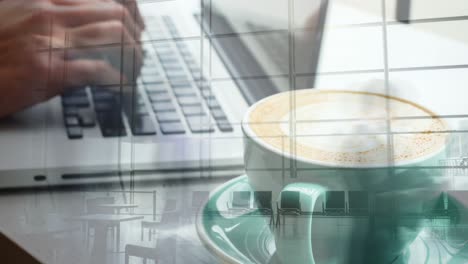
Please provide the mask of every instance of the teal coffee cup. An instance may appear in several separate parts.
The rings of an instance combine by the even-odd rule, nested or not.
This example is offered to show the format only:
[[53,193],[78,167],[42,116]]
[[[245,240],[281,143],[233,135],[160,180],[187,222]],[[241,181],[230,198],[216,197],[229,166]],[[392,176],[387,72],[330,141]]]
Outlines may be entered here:
[[421,231],[425,215],[434,208],[435,204],[447,182],[441,179],[437,164],[443,157],[448,138],[447,124],[430,110],[407,100],[377,93],[330,90],[307,89],[280,93],[261,100],[252,106],[246,114],[242,124],[245,149],[244,155],[246,170],[250,185],[257,191],[272,191],[275,224],[270,227],[275,236],[276,253],[271,263],[391,263],[397,259],[404,262],[405,252]]

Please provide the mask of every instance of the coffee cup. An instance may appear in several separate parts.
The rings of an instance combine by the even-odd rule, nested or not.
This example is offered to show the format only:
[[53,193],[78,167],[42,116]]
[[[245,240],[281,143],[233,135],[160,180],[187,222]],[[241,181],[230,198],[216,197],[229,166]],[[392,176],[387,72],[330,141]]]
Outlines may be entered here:
[[[272,228],[275,238],[277,261],[283,263],[389,263],[403,254],[404,249],[414,240],[420,230],[424,212],[433,207],[447,182],[440,180],[437,163],[443,156],[448,137],[446,123],[429,109],[407,100],[378,93],[334,90],[305,89],[280,93],[264,99],[251,106],[243,120],[242,126],[245,146],[244,159],[250,185],[257,191],[271,191],[276,223]],[[292,215],[291,219],[283,219],[286,215]],[[338,199],[330,199],[334,194]]]

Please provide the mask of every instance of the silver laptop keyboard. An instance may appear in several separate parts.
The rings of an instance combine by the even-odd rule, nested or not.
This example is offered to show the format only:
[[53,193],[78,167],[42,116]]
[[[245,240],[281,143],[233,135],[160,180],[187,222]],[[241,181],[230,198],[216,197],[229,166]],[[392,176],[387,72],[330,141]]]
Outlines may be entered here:
[[[64,122],[68,138],[73,139],[83,138],[83,130],[98,125],[103,137],[120,137],[127,136],[123,114],[127,118],[130,132],[135,136],[152,136],[160,134],[167,135],[195,133],[213,133],[217,130],[224,133],[232,132],[233,128],[220,104],[203,75],[199,65],[185,42],[159,42],[144,42],[143,47],[145,57],[140,77],[135,87],[117,87],[113,90],[100,87],[84,88],[67,92],[62,95],[62,101]],[[177,29],[170,17],[153,18],[146,24],[151,26],[147,28],[146,34],[152,39],[168,33],[171,38],[177,38],[179,34]],[[119,89],[132,91],[131,95],[117,92]]]

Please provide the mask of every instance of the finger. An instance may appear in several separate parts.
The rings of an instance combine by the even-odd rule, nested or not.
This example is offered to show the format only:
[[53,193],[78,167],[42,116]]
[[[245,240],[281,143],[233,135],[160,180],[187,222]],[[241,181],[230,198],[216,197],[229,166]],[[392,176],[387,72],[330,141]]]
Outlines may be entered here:
[[[54,64],[55,66],[51,69],[52,73],[51,76],[58,76],[52,82],[56,88],[55,92],[60,93],[64,89],[68,87],[76,87],[88,85],[118,85],[121,83],[126,83],[126,78],[111,66],[105,62],[100,60],[82,59],[77,60],[63,60]],[[62,75],[62,78],[58,77]]]
[[[51,17],[43,15],[36,11],[32,11],[26,14],[21,14],[21,16],[17,16],[13,22],[9,21],[5,23],[0,26],[0,39],[16,38],[20,35],[24,35],[28,34],[35,33],[46,35],[50,35],[52,27],[52,21]],[[24,13],[24,11],[20,11]]]
[[[133,14],[136,22],[141,28],[145,27],[142,17],[137,4],[136,0],[115,0],[116,2],[120,3],[125,6],[128,10],[130,14]],[[87,2],[94,2],[97,0],[54,0],[52,1],[56,4],[63,5],[74,5],[72,6],[80,5]],[[109,2],[114,1],[114,0],[98,0],[104,2]]]
[[65,44],[62,38],[54,36],[46,36],[38,34],[33,34],[27,37],[24,37],[25,41],[28,41],[29,43],[35,50],[40,51],[44,51],[50,49],[63,49],[65,48]]
[[67,35],[68,47],[95,46],[111,44],[118,44],[133,45],[136,43],[134,39],[125,27],[121,22],[117,20],[112,21],[98,22],[96,23],[88,24],[68,30]]
[[101,61],[105,62],[112,67],[118,72],[121,72],[123,76],[125,76],[128,81],[134,82],[138,76],[141,67],[141,63],[135,55],[133,49],[124,49],[122,52],[122,48],[118,47],[112,48],[105,47],[107,48],[102,48],[90,49],[82,48],[70,50],[67,51],[68,54],[64,57],[68,60],[73,60],[84,59],[97,61]]
[[[69,47],[76,47],[76,49],[71,49],[68,55],[71,57],[88,57],[99,58],[103,56],[119,58],[123,55],[123,57],[126,68],[132,67],[139,68],[141,65],[143,57],[143,52],[141,47],[126,30],[119,21],[111,21],[107,22],[101,22],[87,25],[73,29],[68,33]],[[127,69],[125,74],[130,74]],[[115,66],[116,63],[111,63]]]
[[54,7],[54,17],[56,17],[66,25],[71,27],[75,27],[91,23],[113,20],[118,20],[122,22],[130,33],[138,38],[141,36],[142,29],[135,21],[127,9],[118,3],[112,2],[94,2],[92,3],[84,3],[81,5],[72,6],[66,5],[61,6],[61,5]]
[[64,5],[78,5],[82,4],[86,2],[97,2],[95,1],[109,2],[113,0],[53,0],[51,1],[55,4]]

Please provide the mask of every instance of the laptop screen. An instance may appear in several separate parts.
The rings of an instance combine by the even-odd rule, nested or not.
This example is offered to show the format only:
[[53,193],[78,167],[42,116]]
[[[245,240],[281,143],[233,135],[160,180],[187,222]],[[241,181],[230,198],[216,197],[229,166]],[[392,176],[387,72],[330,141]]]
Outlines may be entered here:
[[[281,91],[314,87],[314,76],[317,70],[322,35],[328,3],[326,0],[290,1],[285,0],[277,1],[260,0],[256,1],[236,0],[238,1],[224,0],[220,1],[214,1],[210,9],[205,11],[203,17],[205,31],[215,49],[229,70],[230,76],[238,85],[248,103],[251,104],[263,98]],[[306,74],[312,76],[307,83],[296,84],[296,78],[297,74],[302,75]],[[217,81],[216,71],[212,80]]]

